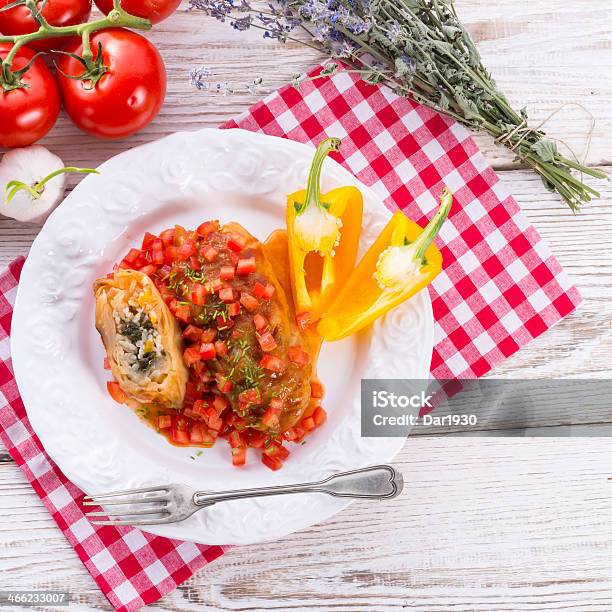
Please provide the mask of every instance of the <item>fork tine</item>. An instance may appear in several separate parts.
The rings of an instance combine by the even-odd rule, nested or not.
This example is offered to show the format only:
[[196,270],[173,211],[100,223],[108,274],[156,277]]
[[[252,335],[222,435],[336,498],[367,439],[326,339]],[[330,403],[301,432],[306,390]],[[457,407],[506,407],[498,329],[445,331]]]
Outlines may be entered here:
[[131,512],[127,510],[110,511],[110,512],[103,511],[87,512],[85,515],[88,517],[117,516],[135,516],[157,514],[171,514],[165,507],[159,508],[154,508],[143,510],[136,510]]
[[163,491],[164,492],[170,492],[169,486],[159,486],[155,487],[148,487],[133,489],[126,490],[114,492],[97,494],[91,495],[86,495],[83,500],[91,500],[94,498],[99,499],[103,499],[113,497],[123,496],[125,495]]
[[168,496],[145,498],[135,498],[119,499],[109,498],[109,500],[98,498],[100,497],[92,497],[82,503],[85,506],[95,506],[102,505],[106,506],[110,505],[129,504],[136,504],[155,503],[161,501],[166,501],[170,499]]
[[92,524],[98,526],[132,526],[151,525],[167,523],[176,522],[170,515],[166,517],[158,519],[151,519],[131,521],[132,520],[119,520],[97,521],[92,521]]

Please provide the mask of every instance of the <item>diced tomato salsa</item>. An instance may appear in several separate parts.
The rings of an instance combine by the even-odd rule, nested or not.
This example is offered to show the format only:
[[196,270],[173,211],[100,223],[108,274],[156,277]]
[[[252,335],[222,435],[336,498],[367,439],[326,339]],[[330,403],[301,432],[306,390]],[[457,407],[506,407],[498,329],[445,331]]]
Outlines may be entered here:
[[[275,294],[275,285],[258,270],[256,254],[248,248],[249,238],[237,231],[223,232],[218,221],[205,221],[193,232],[179,226],[165,230],[159,236],[146,232],[140,249],[132,248],[116,267],[140,270],[151,278],[181,327],[184,346],[183,358],[190,374],[182,410],[176,411],[144,410],[140,414],[173,444],[182,446],[211,447],[219,437],[229,442],[233,466],[243,466],[247,461],[247,449],[257,449],[264,465],[277,471],[290,454],[284,443],[301,443],[305,436],[325,422],[327,413],[320,405],[324,390],[317,378],[311,381],[310,403],[300,422],[281,432],[281,416],[286,400],[267,394],[263,381],[289,375],[301,368],[310,367],[310,354],[300,345],[280,347],[271,320],[271,301]],[[108,383],[109,394],[122,404],[128,398],[114,380]],[[296,317],[299,328],[306,329],[310,322],[310,313],[302,313]],[[242,378],[235,380],[233,372],[239,367]],[[256,338],[256,342],[249,344],[245,338]]]

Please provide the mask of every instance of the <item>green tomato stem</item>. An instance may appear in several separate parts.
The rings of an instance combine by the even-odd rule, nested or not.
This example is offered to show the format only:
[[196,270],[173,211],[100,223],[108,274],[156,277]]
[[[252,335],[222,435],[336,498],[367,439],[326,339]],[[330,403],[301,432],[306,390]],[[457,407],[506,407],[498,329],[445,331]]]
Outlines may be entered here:
[[301,214],[308,208],[313,205],[321,207],[320,194],[320,183],[322,168],[325,159],[330,152],[339,150],[341,145],[341,140],[337,138],[328,138],[319,144],[315,153],[311,166],[308,179],[307,188],[304,204],[297,210],[297,215]]
[[12,61],[21,47],[35,41],[43,39],[74,36],[83,38],[84,44],[83,55],[91,60],[92,53],[89,45],[85,44],[91,34],[100,30],[115,27],[121,27],[139,30],[149,30],[152,26],[150,21],[130,14],[121,7],[119,0],[114,0],[114,8],[106,17],[90,22],[67,26],[53,26],[46,21],[38,9],[34,0],[26,0],[26,5],[30,10],[34,18],[40,26],[37,31],[27,34],[10,36],[6,35],[0,35],[0,43],[11,43],[13,47],[2,61],[2,77],[5,83],[10,83],[13,76],[11,70]]

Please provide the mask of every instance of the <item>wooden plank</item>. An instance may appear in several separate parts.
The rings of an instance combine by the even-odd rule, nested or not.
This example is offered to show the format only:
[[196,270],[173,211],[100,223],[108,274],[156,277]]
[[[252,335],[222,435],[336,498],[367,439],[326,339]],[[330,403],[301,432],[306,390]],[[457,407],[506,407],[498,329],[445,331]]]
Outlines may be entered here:
[[[485,62],[512,103],[529,109],[532,123],[536,125],[565,103],[578,103],[587,108],[567,107],[548,124],[550,134],[563,139],[579,154],[583,153],[590,126],[589,111],[597,120],[588,157],[592,164],[606,164],[612,161],[609,135],[612,131],[612,115],[609,111],[612,100],[612,55],[608,52],[612,35],[612,7],[607,0],[596,0],[586,3],[569,3],[564,0],[536,0],[518,3],[514,0],[499,0],[495,3],[479,0],[458,0],[457,9],[478,43]],[[241,33],[198,12],[180,11],[170,19],[154,29],[149,36],[162,52],[167,65],[169,80],[167,100],[158,119],[140,134],[119,142],[97,142],[75,129],[64,116],[44,143],[70,163],[94,166],[126,148],[178,131],[212,127],[245,110],[263,95],[289,81],[294,73],[306,71],[324,57],[292,41],[286,45],[263,40],[259,31]],[[242,93],[224,96],[211,92],[200,92],[190,86],[188,77],[190,69],[201,65],[209,66],[214,72],[213,81],[228,81],[231,86],[242,91],[256,77],[263,77],[263,84],[257,94]],[[489,160],[497,167],[512,167],[512,156],[483,135],[477,137],[477,142]]]
[[[438,436],[410,438],[398,460],[406,476],[407,492],[395,502],[373,505],[359,503],[329,521],[281,542],[234,549],[154,606],[162,610],[327,610],[510,611],[563,610],[580,612],[612,609],[612,529],[610,525],[609,439],[462,439]],[[458,10],[473,34],[487,64],[514,105],[527,105],[535,125],[567,101],[585,106],[597,119],[588,158],[591,163],[612,166],[611,130],[612,8],[608,0],[573,3],[562,0],[456,0]],[[179,13],[150,34],[166,59],[170,77],[167,102],[159,118],[143,132],[123,142],[95,142],[62,119],[44,143],[70,163],[95,166],[120,151],[182,129],[213,128],[322,58],[300,46],[264,42],[257,32],[241,34],[202,15]],[[581,290],[586,302],[581,309],[495,369],[496,376],[612,376],[610,310],[612,259],[610,248],[612,189],[603,184],[604,198],[588,207],[576,218],[545,190],[533,173],[513,170],[500,175]],[[68,588],[78,595],[74,610],[111,609],[15,465],[0,451],[0,505],[4,519],[0,528],[0,588]],[[257,95],[198,92],[187,83],[190,68],[203,64],[212,67],[216,79],[240,88],[261,75],[264,83]],[[581,154],[591,121],[582,109],[567,107],[547,125]],[[27,249],[39,229],[0,218],[0,266]],[[515,168],[510,156],[483,135],[475,139],[491,163],[500,170]]]
[[[612,526],[607,518],[612,510],[612,483],[608,482],[610,439],[487,439],[415,438],[409,440],[397,461],[406,478],[406,491],[397,501],[375,504],[357,503],[324,524],[304,531],[284,541],[233,549],[155,606],[163,610],[386,610],[411,609],[426,612],[441,610],[481,611],[609,610],[612,605]],[[107,607],[86,571],[14,466],[0,465],[0,505],[4,518],[0,530],[0,588],[66,588],[78,594],[81,610]]]

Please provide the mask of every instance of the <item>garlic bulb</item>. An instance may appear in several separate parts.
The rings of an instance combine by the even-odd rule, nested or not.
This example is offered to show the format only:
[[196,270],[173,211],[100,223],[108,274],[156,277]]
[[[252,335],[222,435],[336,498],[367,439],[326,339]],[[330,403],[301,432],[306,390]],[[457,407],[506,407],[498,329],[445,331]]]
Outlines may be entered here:
[[[11,150],[5,154],[0,163],[0,191],[4,192],[3,200],[9,195],[10,189],[6,190],[7,185],[14,181],[28,186],[36,191],[38,184],[49,175],[64,168],[63,161],[40,144]],[[37,198],[25,188],[18,189],[8,204],[0,203],[0,213],[7,216],[23,222],[42,223],[63,198],[66,182],[66,173],[60,173],[41,187]]]
[[42,223],[63,198],[66,184],[66,173],[91,173],[100,174],[97,170],[88,168],[64,167],[61,159],[40,145],[35,145],[29,147],[12,150],[5,154],[0,165],[0,191],[3,187],[6,197],[4,210],[0,209],[5,215],[20,221],[35,223]]

